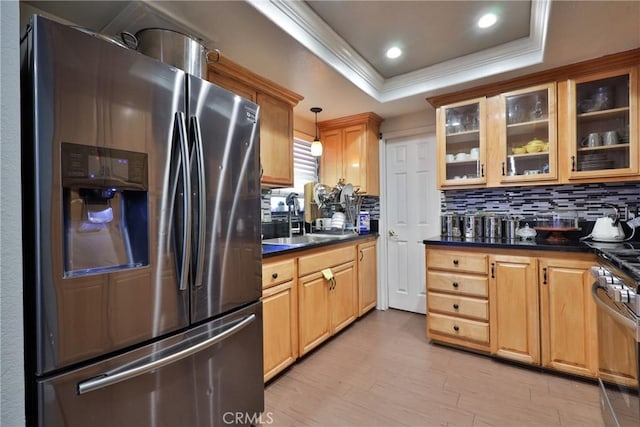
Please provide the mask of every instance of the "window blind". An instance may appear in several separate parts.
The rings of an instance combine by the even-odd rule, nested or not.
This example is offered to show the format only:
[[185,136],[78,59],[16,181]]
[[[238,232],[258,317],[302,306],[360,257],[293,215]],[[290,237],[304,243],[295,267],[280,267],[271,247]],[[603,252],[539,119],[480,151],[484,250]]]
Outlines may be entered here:
[[311,155],[311,142],[302,140],[294,137],[293,152],[294,174],[294,188],[285,188],[274,190],[272,194],[285,196],[291,192],[297,192],[302,198],[304,195],[304,187],[307,182],[317,182],[317,175],[316,158]]

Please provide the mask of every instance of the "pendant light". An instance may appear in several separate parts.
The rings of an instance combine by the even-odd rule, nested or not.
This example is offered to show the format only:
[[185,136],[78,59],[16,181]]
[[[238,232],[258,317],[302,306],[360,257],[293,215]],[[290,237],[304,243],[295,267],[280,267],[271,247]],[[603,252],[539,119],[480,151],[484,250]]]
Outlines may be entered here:
[[311,145],[311,155],[315,157],[321,156],[323,151],[323,147],[321,142],[318,137],[317,114],[323,110],[319,107],[313,107],[309,110],[315,114],[315,136],[314,140]]

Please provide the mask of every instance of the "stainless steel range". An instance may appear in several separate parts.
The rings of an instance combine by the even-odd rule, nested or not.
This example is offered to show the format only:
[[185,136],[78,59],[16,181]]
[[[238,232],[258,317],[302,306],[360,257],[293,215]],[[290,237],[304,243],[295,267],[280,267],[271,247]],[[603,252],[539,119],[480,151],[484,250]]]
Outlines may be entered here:
[[600,265],[592,268],[592,273],[596,278],[592,291],[593,297],[598,307],[598,345],[601,404],[604,421],[607,426],[627,427],[640,425],[640,394],[638,390],[638,379],[640,375],[640,244],[636,243],[601,244],[591,244],[599,257]]

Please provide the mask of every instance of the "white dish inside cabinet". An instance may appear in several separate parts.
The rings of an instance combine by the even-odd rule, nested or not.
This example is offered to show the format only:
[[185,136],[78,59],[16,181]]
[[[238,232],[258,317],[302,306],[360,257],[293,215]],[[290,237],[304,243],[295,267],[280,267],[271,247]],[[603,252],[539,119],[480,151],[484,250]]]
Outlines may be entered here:
[[437,114],[438,129],[437,134],[438,144],[439,187],[476,185],[485,183],[485,98],[476,99],[439,108]]
[[570,125],[570,142],[572,146],[570,156],[570,179],[630,175],[638,173],[637,129],[637,88],[637,69],[628,69],[569,81],[569,96],[571,120]]

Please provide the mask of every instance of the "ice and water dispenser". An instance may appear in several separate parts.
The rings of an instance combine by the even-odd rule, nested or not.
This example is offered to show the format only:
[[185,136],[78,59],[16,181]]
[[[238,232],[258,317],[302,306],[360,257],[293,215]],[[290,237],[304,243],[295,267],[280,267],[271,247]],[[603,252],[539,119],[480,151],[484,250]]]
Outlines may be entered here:
[[148,191],[148,154],[101,147],[62,143],[61,154],[63,201],[63,210],[65,278],[89,274],[94,274],[144,266],[149,264],[149,214]]

